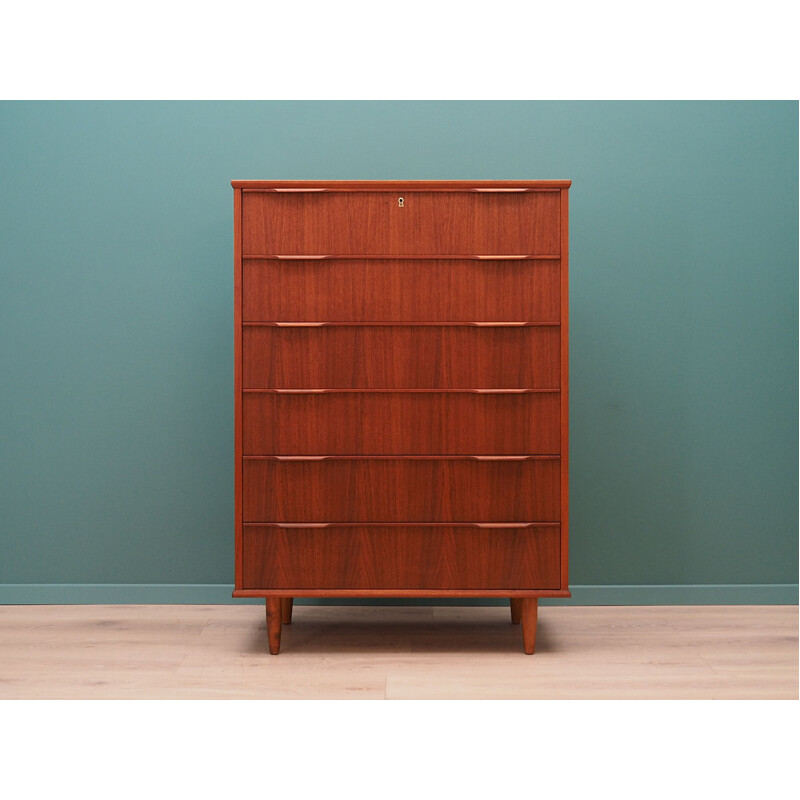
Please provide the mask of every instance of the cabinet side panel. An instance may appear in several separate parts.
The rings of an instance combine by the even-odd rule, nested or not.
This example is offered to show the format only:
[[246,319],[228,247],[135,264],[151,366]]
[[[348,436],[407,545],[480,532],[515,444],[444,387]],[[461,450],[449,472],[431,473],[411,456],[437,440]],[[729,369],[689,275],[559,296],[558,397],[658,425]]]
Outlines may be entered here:
[[561,388],[561,493],[561,589],[567,589],[569,584],[568,565],[569,495],[568,491],[569,453],[568,441],[569,423],[569,375],[568,371],[569,353],[568,319],[569,315],[568,289],[569,259],[568,243],[569,239],[568,212],[568,189],[561,189],[561,293],[561,368],[560,372]]
[[235,491],[235,585],[237,589],[242,588],[242,380],[242,228],[242,189],[234,189],[234,412],[235,434],[235,471],[234,475]]

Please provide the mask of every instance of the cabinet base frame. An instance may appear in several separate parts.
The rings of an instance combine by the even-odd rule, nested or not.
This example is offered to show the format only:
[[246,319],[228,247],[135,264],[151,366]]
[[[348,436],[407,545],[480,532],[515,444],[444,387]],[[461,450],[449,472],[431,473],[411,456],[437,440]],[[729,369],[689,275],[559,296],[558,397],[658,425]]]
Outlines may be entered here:
[[276,597],[280,598],[315,597],[345,598],[372,597],[402,598],[406,597],[421,598],[513,598],[522,598],[526,597],[547,598],[553,597],[571,598],[570,589],[446,589],[442,590],[432,589],[315,589],[286,587],[279,589],[251,588],[235,589],[232,593],[232,598],[261,598]]
[[[538,620],[538,602],[539,596],[570,596],[569,590],[560,590],[558,595],[554,592],[531,594],[517,591],[510,598],[511,620],[513,625],[521,623],[524,653],[530,655],[534,654]],[[280,653],[282,625],[291,623],[294,597],[288,597],[284,594],[271,593],[266,595],[262,589],[260,595],[243,595],[239,592],[257,590],[238,590],[233,596],[265,596],[265,601],[269,651],[273,656]],[[416,596],[472,596],[476,597],[487,596],[485,592],[478,595],[470,592],[459,593],[452,591]],[[376,589],[369,592],[360,592],[361,596],[376,596]],[[318,591],[310,595],[306,591],[306,596],[320,596]],[[395,593],[396,596],[409,596],[408,590],[402,595]],[[507,593],[493,596],[507,596],[511,593]],[[354,596],[352,591],[346,596]]]

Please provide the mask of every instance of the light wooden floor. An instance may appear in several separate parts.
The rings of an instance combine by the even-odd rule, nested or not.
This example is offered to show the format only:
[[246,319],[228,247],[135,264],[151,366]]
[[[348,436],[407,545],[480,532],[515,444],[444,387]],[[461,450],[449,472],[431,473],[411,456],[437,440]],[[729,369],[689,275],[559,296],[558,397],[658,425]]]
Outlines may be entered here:
[[696,698],[798,698],[798,610],[796,606],[596,607],[542,606],[536,656],[522,654],[520,627],[511,625],[508,609],[471,607],[328,607],[296,605],[293,624],[284,627],[281,656],[268,655],[264,606],[0,606],[0,698],[174,698],[351,699]]

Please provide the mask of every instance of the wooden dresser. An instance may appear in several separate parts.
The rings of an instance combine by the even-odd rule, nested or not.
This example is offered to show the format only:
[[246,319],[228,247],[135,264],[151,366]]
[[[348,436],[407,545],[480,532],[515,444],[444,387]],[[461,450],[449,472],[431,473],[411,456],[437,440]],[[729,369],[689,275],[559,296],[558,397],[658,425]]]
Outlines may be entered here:
[[568,315],[568,181],[233,181],[235,232],[235,597],[265,597],[270,653],[279,653],[282,624],[291,622],[293,597],[507,597],[513,623],[521,621],[525,653],[534,652],[539,597],[568,597]]

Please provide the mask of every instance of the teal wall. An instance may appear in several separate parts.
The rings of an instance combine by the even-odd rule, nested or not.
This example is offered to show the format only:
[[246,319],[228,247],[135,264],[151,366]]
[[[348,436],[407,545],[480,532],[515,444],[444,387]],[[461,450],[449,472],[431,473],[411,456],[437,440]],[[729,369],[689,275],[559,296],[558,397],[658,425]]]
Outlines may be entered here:
[[[57,584],[161,584],[200,587],[192,597],[207,602],[202,586],[223,586],[214,598],[228,597],[233,574],[232,179],[571,179],[571,573],[577,586],[638,587],[638,602],[657,601],[656,585],[789,585],[797,583],[798,103],[792,102],[4,102],[0,113],[0,584],[34,584],[41,592],[6,589],[4,598],[59,599]],[[111,585],[104,599],[130,599]],[[721,602],[736,597],[721,590],[712,596]]]

